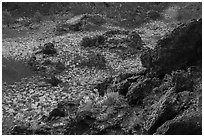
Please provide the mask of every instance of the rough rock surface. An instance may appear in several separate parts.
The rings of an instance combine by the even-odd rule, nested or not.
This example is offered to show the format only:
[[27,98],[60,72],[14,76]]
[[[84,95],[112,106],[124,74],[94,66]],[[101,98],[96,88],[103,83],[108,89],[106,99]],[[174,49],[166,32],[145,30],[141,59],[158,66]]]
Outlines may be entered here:
[[128,49],[128,48],[136,50],[141,50],[143,47],[144,43],[141,38],[139,34],[135,31],[131,31],[131,32],[123,30],[119,30],[115,29],[117,30],[111,30],[107,31],[102,35],[98,35],[90,37],[87,36],[82,39],[81,46],[86,47],[92,47],[109,48],[117,48]]
[[[57,53],[57,51],[54,47],[54,44],[50,42],[49,43],[45,43],[43,48],[41,52],[44,54],[49,55],[53,55]],[[36,52],[36,54],[37,54],[37,53]]]
[[126,96],[128,100],[129,104],[134,105],[141,105],[143,101],[144,98],[150,94],[155,86],[159,84],[159,80],[158,79],[142,78],[141,80],[135,83],[133,83],[128,92]]
[[64,134],[67,135],[83,135],[90,134],[92,127],[93,129],[94,123],[96,119],[92,113],[90,112],[86,112],[87,111],[77,114],[76,118],[71,120],[71,122],[67,125],[66,130]]
[[174,117],[180,113],[185,109],[188,108],[191,100],[191,96],[192,96],[190,92],[186,91],[182,92],[178,94],[174,93],[175,92],[173,88],[168,91],[167,91],[163,97],[161,97],[160,102],[159,100],[158,104],[153,104],[156,106],[153,106],[154,109],[151,116],[149,118],[147,122],[146,128],[149,134],[153,134],[159,126],[161,126],[165,121],[173,119]]
[[83,26],[85,22],[83,21],[86,17],[86,14],[81,14],[83,15],[76,16],[68,20],[64,23],[63,23],[58,26],[57,27],[56,33],[57,31],[57,33],[61,32],[60,33],[64,32],[73,31],[81,31],[83,28]]
[[157,135],[202,135],[202,113],[200,112],[192,112],[184,115],[184,114],[172,120],[168,121],[159,128],[158,128],[156,133],[154,134]]
[[56,29],[55,33],[58,35],[64,34],[69,32],[72,31],[76,32],[81,31],[90,31],[100,29],[101,25],[105,24],[107,21],[102,15],[96,14],[81,14],[83,15],[78,15],[71,18],[67,20],[68,21],[62,23],[57,26],[56,25]]
[[85,37],[82,39],[81,46],[86,47],[97,47],[101,45],[105,44],[106,37],[105,37],[101,35],[96,35],[98,36],[90,37]]
[[[141,56],[141,60],[143,65],[148,67],[152,69],[159,77],[163,77],[166,73],[170,73],[172,70],[183,69],[184,69],[190,66],[196,65],[202,58],[202,19],[198,19],[200,20],[193,20],[189,23],[180,25],[179,27],[175,29],[169,34],[168,34],[163,38],[157,42],[157,45],[155,49],[151,51],[151,54],[146,53]],[[149,56],[149,61],[146,60],[147,56]]]
[[142,40],[140,36],[136,31],[133,31],[129,33],[127,39],[128,37],[129,43],[128,41],[128,46],[129,46],[136,49],[141,50],[143,45],[144,45],[144,42]]

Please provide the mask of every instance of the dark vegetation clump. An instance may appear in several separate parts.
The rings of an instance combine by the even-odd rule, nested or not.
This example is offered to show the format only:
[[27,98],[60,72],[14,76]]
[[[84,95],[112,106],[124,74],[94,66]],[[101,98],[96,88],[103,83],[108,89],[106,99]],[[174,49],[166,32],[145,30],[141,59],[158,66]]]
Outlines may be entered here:
[[85,37],[82,39],[81,46],[84,47],[98,47],[104,44],[105,44],[106,37],[105,37],[102,35],[95,35],[97,36],[89,37]]
[[97,69],[106,69],[106,60],[104,56],[99,53],[97,53],[91,52],[87,57],[87,59],[82,60],[80,64],[78,65],[82,67],[87,67],[91,68],[93,67]]

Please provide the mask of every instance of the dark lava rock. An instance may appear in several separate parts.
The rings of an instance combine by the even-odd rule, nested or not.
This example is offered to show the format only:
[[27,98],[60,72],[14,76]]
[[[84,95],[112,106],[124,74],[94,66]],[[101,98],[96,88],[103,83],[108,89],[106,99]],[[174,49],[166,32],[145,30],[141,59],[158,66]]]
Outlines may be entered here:
[[113,85],[115,89],[115,92],[117,92],[121,95],[126,96],[126,95],[131,84],[128,80],[125,80],[117,84]]
[[64,117],[65,115],[65,111],[61,109],[57,108],[54,109],[50,112],[48,117],[47,120],[48,121],[52,120],[57,117]]
[[99,95],[104,96],[105,92],[106,94],[108,89],[109,89],[114,92],[118,92],[121,96],[122,95],[126,96],[127,92],[128,92],[129,88],[133,82],[137,82],[139,78],[140,78],[144,75],[146,74],[146,70],[142,70],[138,72],[122,73],[121,73],[113,77],[109,77],[105,79],[100,83],[99,83],[93,88],[98,89]]
[[121,82],[127,79],[136,75],[138,74],[134,72],[130,73],[121,73],[115,76],[113,80],[113,83],[116,84]]
[[95,41],[91,38],[87,36],[83,38],[81,44],[81,46],[86,47],[90,47],[95,46]]
[[36,129],[32,129],[29,127],[21,125],[19,126],[18,127],[17,125],[13,127],[10,133],[12,135],[47,135],[51,134],[51,132],[50,128],[46,127],[41,127]]
[[104,44],[106,39],[107,38],[101,35],[95,35],[97,36],[89,37],[85,37],[82,39],[81,46],[86,47],[97,47]]
[[156,133],[154,134],[157,135],[202,135],[202,113],[200,112],[194,112],[190,113],[184,114],[180,116],[175,118],[175,119],[168,121],[162,125],[162,126],[158,128]]
[[33,134],[36,135],[50,135],[51,133],[51,129],[49,128],[43,128],[45,127],[39,129],[33,130]]
[[158,41],[155,49],[147,52],[144,52],[141,57],[141,61],[144,67],[148,67],[152,69],[156,74],[159,77],[163,78],[163,76],[167,73],[169,73],[174,70],[181,69],[186,69],[190,66],[196,65],[199,63],[201,67],[202,53],[202,20],[200,19],[198,20],[192,20],[191,22],[184,24],[181,25],[163,38]]
[[128,42],[128,46],[131,47],[135,48],[133,49],[138,49],[138,50],[142,49],[142,48],[144,44],[144,43],[141,38],[139,34],[135,31],[133,31],[129,33],[127,37],[130,42]]
[[129,33],[130,32],[126,30],[122,30],[116,29],[117,30],[112,30],[106,31],[103,35],[107,37],[110,37],[114,35],[120,35],[118,34],[123,35],[128,35]]
[[80,105],[78,101],[77,101],[64,100],[59,102],[58,101],[57,108],[64,111],[66,116],[68,113],[70,115],[75,114],[77,112],[79,105]]
[[[66,68],[65,63],[62,63],[62,62],[58,60],[58,62],[54,62],[47,56],[43,56],[43,57],[41,56],[33,55],[27,62],[28,65],[31,70],[34,71],[38,72],[40,75],[40,73],[44,75],[48,75],[46,74],[50,75],[48,76],[58,74],[65,70]],[[52,77],[49,81],[49,83],[54,83],[55,83],[55,79],[53,79],[54,81],[52,82]],[[38,58],[38,59],[36,58],[37,56]],[[40,53],[39,51],[38,54]],[[52,84],[54,85],[56,84]]]
[[63,23],[56,26],[56,34],[59,35],[66,33],[70,31],[82,31],[83,29],[83,25],[85,24],[84,19],[88,16],[85,14],[81,15],[79,15],[72,18]]
[[40,72],[38,71],[45,72],[46,71],[46,67],[42,64],[47,64],[44,62],[42,63],[38,61],[35,55],[33,55],[27,62],[27,63],[29,67],[29,69],[33,70],[31,71]]
[[107,61],[106,63],[106,58],[102,55],[99,53],[92,53],[94,54],[89,54],[87,58],[89,59],[85,59],[80,62],[79,66],[82,67],[86,67],[100,69],[106,69],[107,67],[106,65]]
[[66,68],[65,64],[60,61],[58,61],[55,65],[55,72],[53,73],[57,74],[60,73],[66,69]]
[[110,30],[106,32],[103,35],[107,37],[106,44],[109,48],[114,48],[127,49],[131,48],[133,51],[133,49],[137,50],[141,50],[143,47],[144,43],[141,38],[139,34],[135,31],[132,31],[130,32],[126,30]]
[[158,103],[157,103],[152,106],[153,110],[148,119],[145,127],[149,134],[152,134],[156,132],[157,128],[158,128],[164,123],[169,120],[173,119],[179,114],[183,112],[184,110],[189,108],[189,107],[192,103],[193,98],[192,93],[188,91],[184,91],[179,93],[176,93],[174,88],[171,88],[162,96]]
[[151,10],[147,12],[147,17],[153,20],[155,20],[161,17],[161,14],[156,11],[152,10]]
[[175,88],[177,92],[178,92],[185,91],[183,90],[193,91],[193,81],[190,74],[187,72],[179,70],[175,71],[173,71],[172,74],[172,81],[175,85]]
[[49,43],[44,44],[44,46],[42,50],[42,53],[48,55],[53,55],[57,53],[57,50],[55,48],[53,43],[49,42]]
[[93,128],[95,120],[96,120],[94,116],[91,112],[87,111],[83,111],[83,112],[77,114],[76,118],[71,120],[68,124],[67,124],[65,133],[63,134],[68,135],[85,135],[90,134],[92,128]]
[[28,60],[28,65],[32,67],[36,66],[37,60],[36,62],[36,58],[37,57],[33,56]]
[[48,60],[44,60],[42,63],[42,65],[48,66],[46,65],[52,65],[53,64],[51,60],[47,59]]
[[69,30],[74,31],[81,31],[82,29],[82,27],[83,23],[79,21],[79,22],[74,23],[76,24],[65,24],[68,25]]
[[65,134],[74,135],[83,135],[87,134],[90,135],[95,134],[100,135],[119,134],[125,134],[121,126],[122,122],[123,122],[123,126],[128,128],[128,126],[132,126],[127,123],[126,122],[127,119],[130,120],[127,114],[129,114],[129,109],[127,104],[120,103],[120,104],[111,105],[107,105],[107,109],[104,110],[99,113],[95,111],[94,112],[86,111],[78,112],[75,118],[70,121],[66,127],[66,131]]
[[41,50],[40,50],[36,52],[35,51],[35,55],[39,54],[43,53],[42,54],[54,56],[52,55],[57,54],[57,50],[55,48],[53,43],[49,42],[47,43],[45,43]]
[[153,65],[152,60],[151,53],[152,55],[152,50],[149,48],[144,48],[144,50],[141,55],[140,57],[142,64],[143,67],[147,68],[147,70],[151,70],[149,69],[152,68]]
[[[140,72],[136,73],[121,73],[114,77],[109,77],[105,79],[100,83],[99,83],[93,88],[98,89],[99,95],[104,96],[105,93],[107,93],[107,89],[111,89],[110,88],[114,90],[114,92],[120,92],[118,93],[122,95],[126,95],[126,94],[130,85],[133,81],[135,82],[139,78],[139,75],[144,75],[141,73],[143,72]],[[138,76],[136,76],[134,75],[138,75]]]
[[31,130],[27,127],[23,126],[19,126],[17,125],[13,127],[10,133],[12,134],[10,135],[28,135],[32,134],[32,130]]
[[97,89],[100,96],[104,96],[104,94],[108,91],[106,91],[108,87],[109,86],[110,86],[113,79],[112,77],[107,77],[109,78],[104,79],[102,82],[97,84],[94,88],[95,89]]
[[[95,124],[95,134],[100,135],[129,135],[136,134],[138,135],[143,134],[143,121],[139,113],[140,109],[129,107],[128,105],[126,106],[120,107],[120,109],[115,109],[114,113],[109,114],[107,118],[101,121],[96,121]],[[105,113],[106,114],[111,111],[110,110]],[[111,108],[110,106],[109,108]]]
[[100,26],[105,23],[106,23],[106,18],[101,15],[97,14],[81,14],[83,15],[78,15],[71,18],[65,22],[62,23],[57,25],[56,28],[56,35],[61,35],[71,31],[92,31],[100,29]]
[[94,134],[98,135],[126,135],[128,134],[124,132],[119,125],[115,125],[113,126],[109,126],[109,127],[97,132],[97,133]]
[[128,103],[131,105],[141,105],[144,98],[150,94],[154,87],[158,85],[160,82],[161,81],[156,78],[153,79],[149,78],[141,78],[143,79],[139,80],[133,84],[131,86],[126,96],[128,100]]
[[53,86],[56,86],[61,83],[62,83],[62,80],[60,80],[54,76],[53,75],[50,77],[52,78],[45,80]]

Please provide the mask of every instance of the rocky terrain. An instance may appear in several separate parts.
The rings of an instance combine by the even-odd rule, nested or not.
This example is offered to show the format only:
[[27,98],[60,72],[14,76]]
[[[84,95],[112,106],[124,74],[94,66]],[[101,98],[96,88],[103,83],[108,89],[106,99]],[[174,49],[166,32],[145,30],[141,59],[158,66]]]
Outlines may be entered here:
[[[202,135],[202,23],[201,8],[199,3],[169,3],[165,5],[164,3],[152,3],[141,4],[135,9],[123,2],[121,7],[125,7],[129,10],[137,10],[138,16],[129,13],[119,14],[122,10],[117,12],[119,5],[112,3],[95,4],[95,12],[107,9],[111,10],[115,9],[117,14],[121,18],[106,16],[106,12],[102,14],[85,12],[83,13],[74,13],[74,7],[78,7],[76,3],[72,3],[69,9],[74,15],[70,16],[67,12],[62,14],[55,14],[55,20],[44,20],[37,23],[30,23],[28,26],[19,22],[3,27],[2,53],[3,57],[2,72],[3,76],[2,93],[2,100],[3,122],[2,127],[3,134],[20,135],[140,135]],[[118,21],[124,17],[130,17],[125,21],[131,23],[124,26],[124,21]],[[160,11],[150,10],[150,7],[156,7],[160,4]],[[139,15],[143,20],[139,22],[137,21]],[[85,2],[84,7],[88,7]],[[185,16],[189,13],[188,17]]]

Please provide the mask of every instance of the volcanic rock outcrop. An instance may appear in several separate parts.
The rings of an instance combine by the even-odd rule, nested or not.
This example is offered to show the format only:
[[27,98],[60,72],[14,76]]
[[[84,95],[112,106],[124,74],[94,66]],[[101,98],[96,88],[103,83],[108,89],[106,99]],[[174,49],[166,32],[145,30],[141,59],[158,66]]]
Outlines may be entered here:
[[189,67],[190,66],[201,65],[202,55],[202,19],[198,19],[200,20],[193,20],[189,23],[180,25],[179,27],[175,29],[169,34],[168,34],[163,38],[158,41],[157,44],[156,48],[154,50],[150,51],[152,53],[146,52],[141,56],[141,60],[144,67],[151,68],[154,73],[158,76],[162,78],[166,73],[171,73],[171,71],[179,69],[185,69]]

